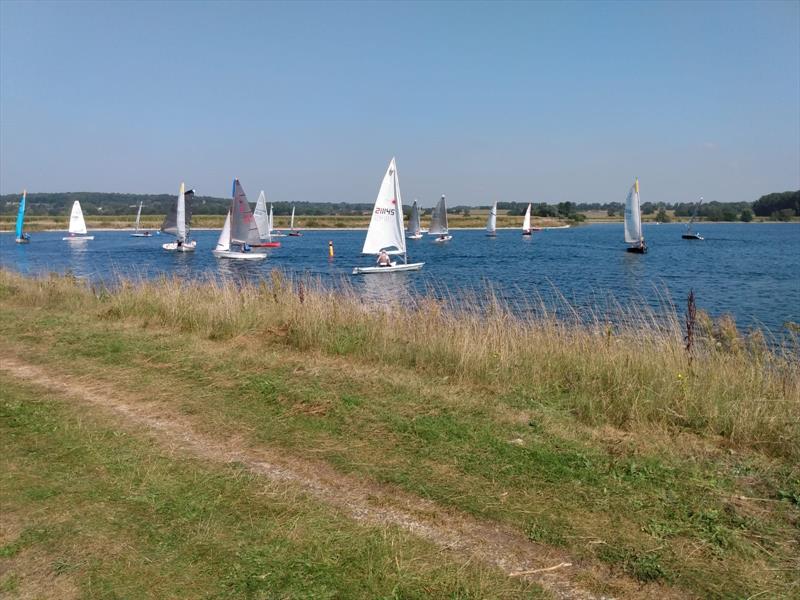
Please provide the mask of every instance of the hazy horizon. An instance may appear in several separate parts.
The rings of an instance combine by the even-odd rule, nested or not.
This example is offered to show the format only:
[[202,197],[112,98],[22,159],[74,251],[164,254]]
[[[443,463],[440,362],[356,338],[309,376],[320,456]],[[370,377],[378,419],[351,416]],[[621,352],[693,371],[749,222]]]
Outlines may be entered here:
[[241,179],[252,201],[262,188],[273,202],[372,202],[389,160],[395,155],[405,203],[417,198],[428,207],[444,192],[450,205],[485,205],[493,202],[622,202],[635,176],[640,177],[643,202],[691,202],[699,196],[723,202],[752,201],[766,193],[800,189],[800,2],[659,3],[100,3],[0,2],[0,193],[76,192],[174,194],[182,180],[205,196],[228,197],[233,176]]

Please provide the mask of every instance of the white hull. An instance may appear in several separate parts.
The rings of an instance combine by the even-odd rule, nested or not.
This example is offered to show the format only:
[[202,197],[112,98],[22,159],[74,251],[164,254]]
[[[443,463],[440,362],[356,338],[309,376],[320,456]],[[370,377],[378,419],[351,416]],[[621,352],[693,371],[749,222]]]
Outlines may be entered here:
[[433,241],[436,243],[443,243],[452,240],[452,236],[450,235],[446,235],[442,237],[436,237]]
[[287,237],[287,234],[277,232],[273,232],[269,235],[272,237]]
[[149,233],[133,233],[129,235],[132,237],[151,237],[151,234]]
[[266,258],[267,254],[263,253],[234,251],[228,250],[213,250],[212,254],[219,258],[223,258],[241,260],[261,260]]
[[488,231],[490,232],[486,232],[486,236],[489,237],[495,237],[497,236],[496,231]]
[[394,263],[391,265],[382,267],[378,266],[368,267],[355,267],[352,274],[391,273],[389,272],[407,271],[412,271],[421,270],[425,263],[418,263],[400,264]]
[[26,238],[15,238],[15,242],[18,244],[25,244],[30,243],[30,239]]
[[196,240],[191,240],[193,241],[183,243],[180,247],[176,242],[162,244],[162,249],[169,251],[188,252],[195,251],[196,247]]
[[63,241],[84,240],[93,240],[95,236],[79,235],[75,235],[73,236],[63,237],[62,239]]
[[406,235],[406,239],[418,240],[423,238],[423,236],[421,233],[413,235],[411,234]]

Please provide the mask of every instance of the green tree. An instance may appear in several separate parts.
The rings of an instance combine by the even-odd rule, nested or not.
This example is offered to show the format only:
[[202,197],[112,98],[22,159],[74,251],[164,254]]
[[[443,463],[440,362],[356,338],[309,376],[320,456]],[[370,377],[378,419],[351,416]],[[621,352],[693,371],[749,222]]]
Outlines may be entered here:
[[656,220],[660,222],[666,223],[671,222],[671,217],[667,213],[664,207],[660,207],[656,215]]
[[751,222],[753,219],[753,212],[749,209],[743,209],[740,215],[740,220],[743,222]]

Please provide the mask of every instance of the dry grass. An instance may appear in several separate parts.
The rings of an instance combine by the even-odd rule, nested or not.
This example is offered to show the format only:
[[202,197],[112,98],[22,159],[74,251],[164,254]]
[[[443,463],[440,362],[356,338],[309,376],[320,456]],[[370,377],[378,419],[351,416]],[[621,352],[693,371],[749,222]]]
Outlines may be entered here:
[[53,276],[32,280],[4,271],[0,276],[3,286],[39,305],[82,308],[95,304],[108,319],[138,319],[217,340],[255,333],[278,337],[296,348],[357,357],[381,364],[401,364],[429,374],[492,387],[500,394],[513,392],[560,402],[584,423],[630,429],[658,427],[720,437],[732,447],[748,447],[776,456],[800,459],[800,378],[795,337],[780,347],[769,346],[758,331],[743,337],[728,317],[715,323],[700,313],[697,337],[691,356],[686,352],[681,320],[674,312],[658,318],[654,313],[616,310],[614,324],[595,318],[556,316],[541,304],[511,308],[488,292],[482,297],[438,300],[428,297],[397,304],[367,300],[346,286],[333,292],[314,282],[289,280],[276,270],[271,279],[251,283],[226,281],[182,282],[171,279],[138,282],[122,281],[112,288],[93,288],[70,277]]

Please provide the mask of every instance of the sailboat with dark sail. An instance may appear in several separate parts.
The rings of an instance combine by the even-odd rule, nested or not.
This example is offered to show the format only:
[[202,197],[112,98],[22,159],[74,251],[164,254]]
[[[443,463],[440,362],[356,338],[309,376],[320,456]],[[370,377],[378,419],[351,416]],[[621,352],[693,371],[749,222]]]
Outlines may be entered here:
[[441,243],[446,242],[452,239],[452,235],[449,234],[447,215],[446,199],[443,194],[441,198],[434,208],[432,214],[432,219],[428,234],[437,236],[433,242]]
[[704,238],[697,232],[693,230],[692,226],[697,217],[699,210],[700,206],[704,200],[701,196],[695,207],[691,218],[687,226],[685,231],[682,235],[682,239],[699,240],[704,240]]
[[231,205],[228,212],[224,226],[216,246],[212,253],[217,257],[222,258],[244,260],[262,260],[266,258],[266,253],[253,251],[252,245],[260,242],[259,230],[250,208],[246,195],[238,179],[234,179]]
[[406,238],[417,240],[423,238],[421,227],[420,212],[417,200],[415,199],[412,204],[409,221],[406,232]]

